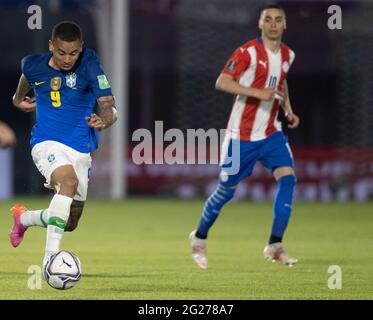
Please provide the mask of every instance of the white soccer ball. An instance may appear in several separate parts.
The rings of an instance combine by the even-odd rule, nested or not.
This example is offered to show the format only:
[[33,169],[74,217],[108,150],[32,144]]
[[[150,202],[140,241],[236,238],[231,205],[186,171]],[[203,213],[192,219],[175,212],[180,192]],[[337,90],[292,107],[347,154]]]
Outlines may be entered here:
[[59,251],[59,252],[51,256],[45,264],[44,267],[44,277],[49,285],[54,288],[62,290],[69,289],[75,286],[80,280],[82,271],[81,267],[81,263],[79,259],[76,255],[71,252],[67,251]]

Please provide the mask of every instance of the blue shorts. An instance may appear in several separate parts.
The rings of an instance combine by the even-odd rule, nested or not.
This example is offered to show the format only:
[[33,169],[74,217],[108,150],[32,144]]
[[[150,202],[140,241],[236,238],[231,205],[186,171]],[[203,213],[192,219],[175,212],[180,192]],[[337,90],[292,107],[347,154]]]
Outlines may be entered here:
[[[262,165],[272,172],[279,167],[294,167],[294,162],[292,153],[289,145],[287,136],[280,132],[276,132],[265,139],[258,141],[251,142],[247,141],[231,140],[228,147],[228,155],[234,160],[239,161],[239,166],[237,171],[234,173],[228,169],[231,164],[222,164],[220,167],[220,183],[226,186],[234,186],[247,177],[250,176],[257,161],[261,161]],[[234,154],[235,148],[231,145],[235,143],[239,143],[239,154]]]

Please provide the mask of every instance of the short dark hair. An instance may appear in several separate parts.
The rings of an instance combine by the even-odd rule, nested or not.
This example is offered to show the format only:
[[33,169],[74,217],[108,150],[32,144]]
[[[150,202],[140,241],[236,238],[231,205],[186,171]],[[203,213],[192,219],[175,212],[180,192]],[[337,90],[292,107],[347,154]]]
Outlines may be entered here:
[[82,31],[79,25],[74,22],[70,21],[62,21],[54,26],[52,32],[52,40],[54,40],[58,38],[63,41],[72,42],[78,40],[82,41],[83,39]]
[[270,9],[277,9],[283,11],[285,14],[285,10],[283,9],[284,8],[275,3],[271,3],[273,4],[269,4],[262,8],[261,13],[260,11],[260,16],[263,12],[264,11]]

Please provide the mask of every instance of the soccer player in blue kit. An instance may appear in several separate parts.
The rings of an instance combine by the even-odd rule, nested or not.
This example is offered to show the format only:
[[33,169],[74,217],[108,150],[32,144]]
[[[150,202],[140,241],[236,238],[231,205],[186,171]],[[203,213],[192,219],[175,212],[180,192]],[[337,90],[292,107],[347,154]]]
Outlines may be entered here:
[[[18,204],[11,209],[14,222],[10,235],[10,241],[13,247],[17,247],[22,241],[27,228],[33,226],[45,227],[47,232],[44,262],[52,255],[60,250],[60,243],[64,231],[73,231],[77,226],[86,200],[91,164],[90,153],[98,148],[98,132],[111,126],[117,119],[115,101],[108,81],[100,65],[99,59],[93,50],[83,47],[83,38],[81,29],[75,22],[63,21],[53,27],[48,53],[29,55],[22,59],[22,72],[16,92],[13,98],[13,105],[25,112],[36,111],[36,122],[31,133],[32,158],[39,171],[46,179],[45,186],[54,189],[55,193],[48,208],[40,210],[28,210],[25,206]],[[36,96],[32,98],[27,96],[32,88]]]

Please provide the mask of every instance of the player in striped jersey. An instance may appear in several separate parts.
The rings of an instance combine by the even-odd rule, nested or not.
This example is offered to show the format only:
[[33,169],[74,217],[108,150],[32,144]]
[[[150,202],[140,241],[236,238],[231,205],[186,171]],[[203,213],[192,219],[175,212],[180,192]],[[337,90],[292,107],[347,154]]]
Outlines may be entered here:
[[[207,268],[206,239],[209,230],[217,218],[223,206],[233,198],[237,184],[251,174],[255,164],[258,160],[271,172],[277,182],[278,188],[274,203],[274,212],[272,229],[268,243],[264,249],[264,258],[272,260],[276,260],[284,264],[291,265],[297,262],[297,259],[289,257],[283,249],[282,239],[290,217],[293,199],[293,193],[296,182],[293,157],[286,136],[282,133],[281,124],[277,119],[280,107],[284,110],[288,123],[288,128],[296,128],[299,124],[299,118],[293,112],[290,101],[286,79],[289,69],[295,58],[294,52],[282,43],[282,36],[286,26],[286,19],[284,10],[276,5],[270,5],[262,10],[259,20],[259,27],[261,31],[261,37],[248,42],[243,45],[236,50],[226,64],[217,81],[216,89],[235,95],[233,107],[227,127],[227,131],[222,149],[222,159],[219,183],[216,189],[206,202],[201,217],[198,228],[191,233],[189,237],[192,248],[192,258],[201,269]],[[233,149],[232,144],[239,142],[239,155],[240,167],[239,172],[235,174],[229,173],[227,159]]]

